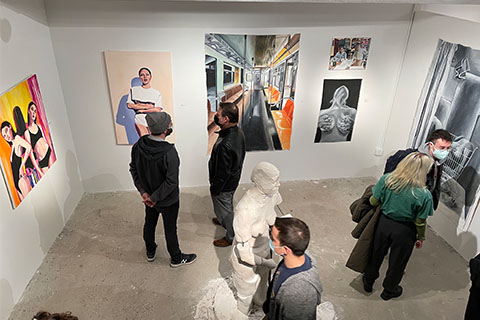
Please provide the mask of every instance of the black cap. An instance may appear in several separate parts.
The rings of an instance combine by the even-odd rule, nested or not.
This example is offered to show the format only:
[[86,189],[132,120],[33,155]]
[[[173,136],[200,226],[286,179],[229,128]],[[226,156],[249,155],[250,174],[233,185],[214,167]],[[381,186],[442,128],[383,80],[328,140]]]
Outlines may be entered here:
[[159,135],[163,133],[169,126],[171,121],[171,118],[169,114],[165,112],[153,112],[146,115],[146,119],[150,132],[154,135]]

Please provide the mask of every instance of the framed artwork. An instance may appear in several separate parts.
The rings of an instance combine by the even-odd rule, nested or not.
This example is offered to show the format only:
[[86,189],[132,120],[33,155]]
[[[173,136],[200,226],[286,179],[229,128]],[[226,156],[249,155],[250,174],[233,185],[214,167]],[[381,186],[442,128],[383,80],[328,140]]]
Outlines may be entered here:
[[464,230],[468,228],[478,205],[480,180],[480,153],[478,149],[480,145],[480,50],[461,45],[439,40],[422,92],[410,138],[410,147],[418,148],[425,144],[428,136],[433,130],[440,129],[448,130],[454,136],[450,152],[443,165],[443,172],[441,178],[441,189],[440,202],[458,217],[458,226]]
[[0,118],[2,139],[0,139],[0,155],[2,172],[10,197],[13,208],[18,206],[39,182],[56,160],[54,148],[36,75],[34,75],[14,86],[0,96]]
[[364,70],[366,67],[370,48],[371,38],[334,38],[332,41],[329,63],[329,70]]
[[[174,117],[171,66],[171,59],[170,52],[130,52],[109,51],[104,52],[111,102],[114,125],[117,144],[134,144],[140,137],[150,133],[145,119],[147,113],[164,111],[170,114],[173,121]],[[166,139],[171,142],[175,142],[175,131]]]
[[336,79],[334,80],[324,80],[323,89],[322,101],[319,114],[314,142],[317,143],[351,141],[358,105],[360,90],[362,79]]
[[209,33],[205,34],[205,62],[207,97],[207,108],[208,154],[217,140],[219,128],[214,121],[214,117],[221,103],[226,102],[234,103],[238,107],[239,113],[238,124],[245,134],[247,151],[262,151],[289,150],[292,130],[300,41],[300,34],[264,35],[218,34]]

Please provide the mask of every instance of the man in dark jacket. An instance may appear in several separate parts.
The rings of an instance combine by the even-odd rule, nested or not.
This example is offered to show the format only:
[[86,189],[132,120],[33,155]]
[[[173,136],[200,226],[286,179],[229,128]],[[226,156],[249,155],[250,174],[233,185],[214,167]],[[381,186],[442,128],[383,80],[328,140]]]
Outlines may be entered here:
[[439,129],[431,132],[427,139],[425,145],[421,146],[417,149],[410,148],[405,150],[398,150],[395,154],[388,158],[385,167],[384,174],[389,173],[396,169],[397,165],[410,153],[418,151],[427,154],[435,160],[433,165],[427,176],[426,184],[428,189],[432,193],[434,210],[437,209],[440,197],[440,181],[443,169],[443,164],[447,157],[452,143],[452,135],[447,130]]
[[226,247],[231,245],[234,238],[233,221],[234,214],[233,201],[233,197],[240,180],[242,168],[246,150],[245,139],[243,132],[237,125],[239,116],[238,107],[232,103],[221,103],[214,120],[217,125],[220,126],[219,136],[213,148],[209,162],[209,173],[210,189],[214,210],[216,217],[212,219],[214,224],[223,226],[226,230],[226,234],[223,238],[215,240],[213,244],[218,247]]
[[170,266],[175,267],[193,263],[196,258],[196,254],[183,254],[179,247],[177,232],[177,222],[179,207],[179,190],[178,186],[179,164],[179,157],[174,145],[165,141],[166,136],[172,133],[173,129],[170,115],[164,112],[152,112],[145,117],[151,134],[142,136],[132,148],[130,170],[134,183],[142,198],[142,201],[145,205],[145,221],[143,233],[146,249],[147,261],[151,262],[155,260],[156,253],[155,232],[160,212],[163,220],[167,249],[171,257]]

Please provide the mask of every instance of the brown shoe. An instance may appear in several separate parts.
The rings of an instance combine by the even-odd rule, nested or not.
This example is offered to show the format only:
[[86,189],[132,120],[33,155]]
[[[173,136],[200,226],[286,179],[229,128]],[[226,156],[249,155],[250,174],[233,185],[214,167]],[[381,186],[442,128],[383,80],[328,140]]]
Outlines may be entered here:
[[215,217],[213,218],[212,219],[213,224],[220,226],[222,225],[220,224],[219,220]]
[[218,239],[213,241],[213,245],[217,247],[227,247],[233,244],[224,237],[220,239]]

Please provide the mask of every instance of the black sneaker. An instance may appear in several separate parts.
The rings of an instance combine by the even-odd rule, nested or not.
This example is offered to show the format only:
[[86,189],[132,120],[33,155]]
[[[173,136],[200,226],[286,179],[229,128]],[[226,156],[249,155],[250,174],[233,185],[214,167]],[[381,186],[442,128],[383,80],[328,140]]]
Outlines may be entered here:
[[152,251],[151,252],[147,250],[146,254],[147,258],[148,263],[149,262],[153,262],[155,260],[156,256],[156,246],[155,249]]
[[398,285],[394,290],[393,292],[387,291],[386,292],[385,288],[381,294],[381,298],[386,301],[390,300],[392,298],[396,298],[402,295],[403,291],[403,289],[402,287]]
[[183,254],[182,252],[181,257],[178,261],[175,261],[171,260],[170,265],[173,268],[179,267],[185,265],[191,264],[196,260],[197,256],[197,255],[193,253],[191,254]]
[[370,293],[373,291],[373,283],[369,283],[366,279],[364,274],[362,277],[363,287],[365,292]]

